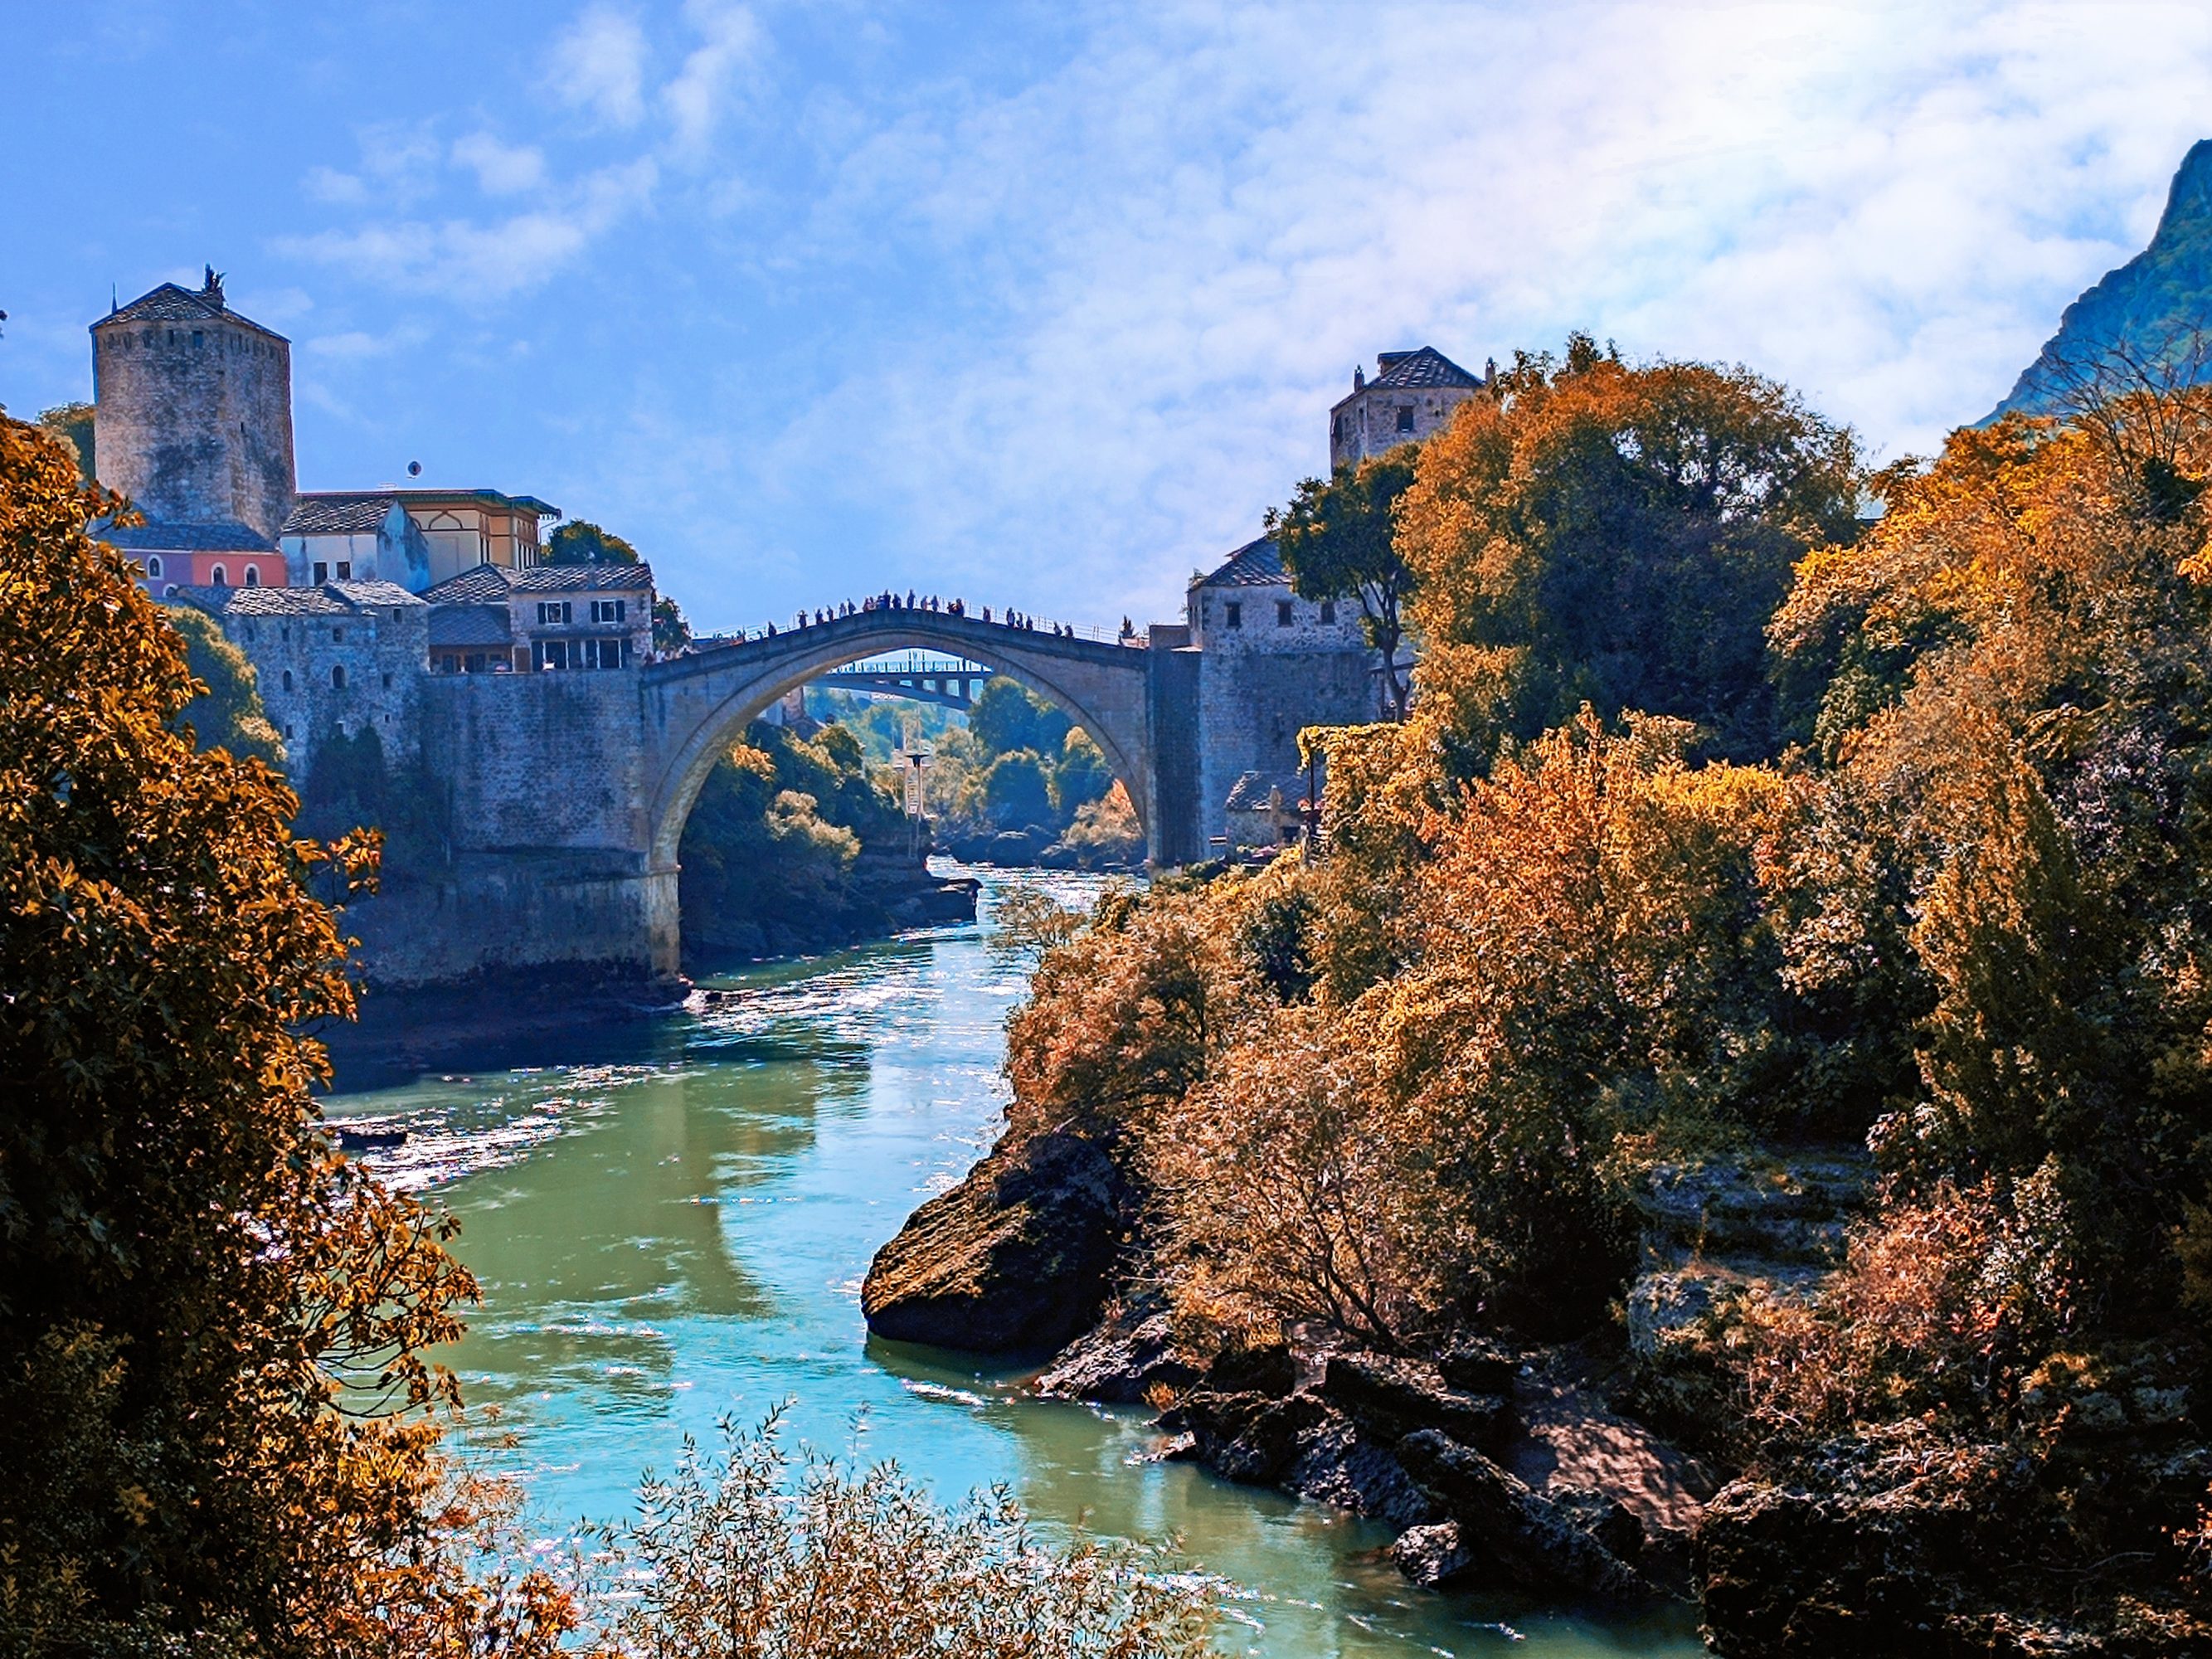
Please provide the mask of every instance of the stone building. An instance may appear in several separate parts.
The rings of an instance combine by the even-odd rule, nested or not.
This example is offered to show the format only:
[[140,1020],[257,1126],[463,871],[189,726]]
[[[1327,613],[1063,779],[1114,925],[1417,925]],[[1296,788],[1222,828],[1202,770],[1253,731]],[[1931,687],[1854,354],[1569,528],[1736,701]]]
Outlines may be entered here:
[[159,522],[134,526],[119,526],[102,521],[90,526],[91,534],[126,554],[137,567],[139,585],[153,598],[168,598],[178,589],[197,586],[258,587],[284,585],[288,579],[283,556],[250,529],[236,523],[204,525]]
[[[254,552],[274,553],[276,535],[292,507],[295,483],[288,339],[228,308],[221,276],[210,267],[198,292],[166,283],[92,325],[98,472],[102,483],[129,496],[155,532],[167,524],[234,527],[250,538]],[[146,551],[191,550],[161,547],[159,534],[142,538]],[[281,579],[271,569],[262,574],[264,586]]]
[[392,580],[418,594],[483,564],[522,571],[538,566],[544,556],[541,522],[562,516],[559,508],[530,495],[512,496],[494,489],[395,489],[368,492],[311,492],[301,495],[282,528],[282,544],[294,581],[344,580],[339,567],[349,565],[352,577]]
[[395,495],[343,495],[320,492],[299,496],[278,539],[291,583],[315,586],[331,580],[384,580],[418,594],[431,586],[429,544]]
[[410,759],[419,751],[421,690],[428,662],[428,624],[431,606],[390,581],[362,580],[298,586],[179,588],[171,599],[209,612],[253,665],[267,716],[288,744],[287,773],[296,787],[311,783],[316,744],[327,736],[351,737],[373,726],[392,760]]
[[651,568],[646,564],[599,563],[581,565],[543,565],[519,571],[497,564],[483,564],[428,590],[430,667],[434,673],[563,672],[629,667],[649,660],[654,588]]
[[1191,584],[1187,594],[1188,649],[1196,653],[1197,798],[1200,831],[1210,847],[1230,835],[1230,799],[1264,802],[1275,792],[1292,804],[1304,797],[1307,785],[1297,748],[1298,732],[1306,726],[1365,723],[1381,717],[1379,659],[1364,639],[1357,604],[1297,597],[1273,539],[1262,538],[1237,549],[1223,564]]
[[1333,471],[1405,443],[1422,441],[1449,422],[1453,410],[1489,383],[1462,368],[1432,348],[1425,346],[1413,351],[1379,353],[1377,377],[1370,382],[1355,368],[1352,392],[1330,411],[1330,464]]

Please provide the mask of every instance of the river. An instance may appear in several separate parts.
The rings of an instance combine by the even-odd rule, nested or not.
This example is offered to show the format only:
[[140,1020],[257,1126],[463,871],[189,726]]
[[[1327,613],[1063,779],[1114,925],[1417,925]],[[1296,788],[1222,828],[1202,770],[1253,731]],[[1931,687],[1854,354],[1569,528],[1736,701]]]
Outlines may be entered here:
[[[490,1455],[522,1479],[547,1520],[623,1518],[641,1471],[672,1468],[686,1434],[710,1441],[725,1416],[748,1425],[785,1401],[795,1438],[855,1462],[894,1458],[945,1499],[1005,1481],[1046,1526],[1166,1540],[1224,1585],[1223,1652],[1279,1659],[1516,1651],[1530,1658],[1700,1654],[1686,1619],[1609,1626],[1519,1600],[1439,1596],[1412,1589],[1377,1554],[1388,1533],[1351,1516],[1152,1459],[1148,1412],[1039,1401],[1024,1393],[1022,1372],[870,1339],[858,1306],[869,1258],[923,1199],[954,1182],[991,1142],[1001,1103],[1002,1018],[1024,990],[1026,963],[988,938],[988,924],[926,933],[819,959],[707,975],[684,1010],[502,1053],[489,1044],[434,1075],[403,1076],[342,1050],[332,1119],[406,1128],[406,1144],[369,1158],[391,1182],[434,1196],[463,1222],[456,1249],[483,1286],[466,1339],[447,1356],[474,1407],[496,1406],[508,1443]],[[1042,883],[1069,903],[1088,903],[1097,878],[1048,875]],[[1006,878],[981,870],[986,899]]]

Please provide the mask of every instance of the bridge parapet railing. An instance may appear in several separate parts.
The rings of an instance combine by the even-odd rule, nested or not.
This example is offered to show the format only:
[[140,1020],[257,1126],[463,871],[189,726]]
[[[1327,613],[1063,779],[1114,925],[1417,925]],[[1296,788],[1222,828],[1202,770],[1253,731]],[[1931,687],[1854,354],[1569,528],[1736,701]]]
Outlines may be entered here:
[[[803,621],[795,614],[793,621],[771,623],[757,629],[693,636],[686,649],[694,654],[756,641],[769,637],[784,637],[867,617],[901,620],[927,617],[1036,636],[1072,638],[1089,642],[1143,648],[1149,643],[1144,630],[1115,631],[1088,625],[1064,623],[1021,612],[1012,613],[1018,621],[995,611],[987,619],[977,609],[956,612],[901,605],[840,615],[830,608],[807,612]],[[939,672],[932,667],[915,672]],[[848,672],[861,667],[856,661]]]

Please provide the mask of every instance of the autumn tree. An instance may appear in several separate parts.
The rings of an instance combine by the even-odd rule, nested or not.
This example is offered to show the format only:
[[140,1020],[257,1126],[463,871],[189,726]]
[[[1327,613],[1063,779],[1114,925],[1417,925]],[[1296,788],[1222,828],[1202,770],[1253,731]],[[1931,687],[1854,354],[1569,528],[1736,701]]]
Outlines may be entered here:
[[1565,363],[1526,356],[1501,380],[1502,395],[1470,400],[1419,453],[1415,479],[1397,506],[1398,549],[1419,583],[1410,612],[1425,642],[1420,681],[1461,774],[1481,770],[1504,738],[1529,738],[1566,720],[1586,702],[1609,720],[1627,708],[1692,721],[1709,752],[1740,760],[1771,754],[1778,742],[1763,630],[1790,588],[1793,563],[1811,547],[1850,541],[1860,477],[1851,434],[1817,416],[1786,388],[1744,369],[1667,361],[1629,366],[1577,339]]
[[1917,1085],[1880,1133],[1885,1157],[1918,1188],[2026,1179],[2055,1157],[2057,1186],[2079,1219],[2109,1308],[2169,1306],[2181,1271],[2171,1240],[2188,1204],[2212,1195],[2202,1149],[2212,1127],[2212,1081],[2197,1037],[2212,1017],[2206,975],[2207,781],[2212,777],[2212,688],[2201,644],[2212,623],[2203,505],[2143,473],[2144,454],[2163,454],[2185,483],[2212,477],[2212,403],[2197,391],[2150,410],[2106,411],[2118,429],[2013,416],[1992,428],[1956,432],[1932,469],[1889,481],[1889,511],[1866,538],[1810,556],[1771,631],[1784,666],[1826,689],[1812,706],[1813,726],[1839,763],[1821,815],[1843,824],[1830,842],[1850,848],[1791,930],[1791,957],[1814,967],[1861,939],[1893,1003],[1916,1017]]
[[1044,954],[1033,976],[1031,998],[1009,1018],[1006,1069],[1014,1096],[1009,1121],[1019,1134],[1073,1127],[1115,1133],[1180,1102],[1206,1075],[1253,1008],[1252,962],[1237,947],[1233,931],[1218,927],[1204,888],[1157,891],[1140,899],[1122,890],[1109,894],[1084,932]]
[[189,674],[185,646],[115,554],[86,538],[84,525],[120,504],[82,485],[70,454],[29,427],[0,417],[0,1645],[17,1654],[233,1650],[274,1655],[388,1650],[355,1623],[376,1574],[438,1547],[443,1480],[435,1426],[418,1414],[450,1388],[423,1356],[459,1332],[452,1309],[473,1286],[441,1246],[451,1227],[335,1156],[320,1132],[310,1090],[329,1075],[321,1048],[301,1030],[352,1009],[335,918],[302,884],[319,866],[366,875],[372,848],[295,841],[293,798],[258,760],[197,744],[178,717],[205,688]]
[[1409,691],[1406,666],[1398,658],[1405,634],[1404,608],[1417,580],[1397,545],[1394,508],[1413,480],[1417,446],[1407,444],[1337,470],[1328,481],[1310,477],[1301,482],[1286,507],[1268,509],[1264,521],[1299,596],[1317,600],[1352,600],[1358,605],[1366,641],[1382,655],[1388,712],[1394,720],[1406,717]]

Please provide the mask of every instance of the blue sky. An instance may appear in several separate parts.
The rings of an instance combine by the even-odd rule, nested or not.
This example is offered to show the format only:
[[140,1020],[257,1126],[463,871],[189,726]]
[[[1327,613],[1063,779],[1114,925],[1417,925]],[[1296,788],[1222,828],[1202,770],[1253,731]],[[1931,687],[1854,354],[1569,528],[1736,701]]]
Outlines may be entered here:
[[1431,343],[1469,367],[1587,328],[1632,353],[1740,361],[1790,381],[1884,456],[1927,449],[2001,397],[2077,291],[2142,246],[2187,144],[2212,132],[2212,9],[2198,5],[1268,5],[549,3],[157,4],[143,0],[0,0],[0,403],[19,416],[90,392],[86,325],[120,295],[217,265],[237,307],[292,337],[302,487],[373,487],[422,460],[425,481],[532,492],[629,535],[702,625],[738,626],[893,584],[1091,623],[1173,619],[1191,569],[1216,561],[1325,458],[1326,409],[1376,351]]

